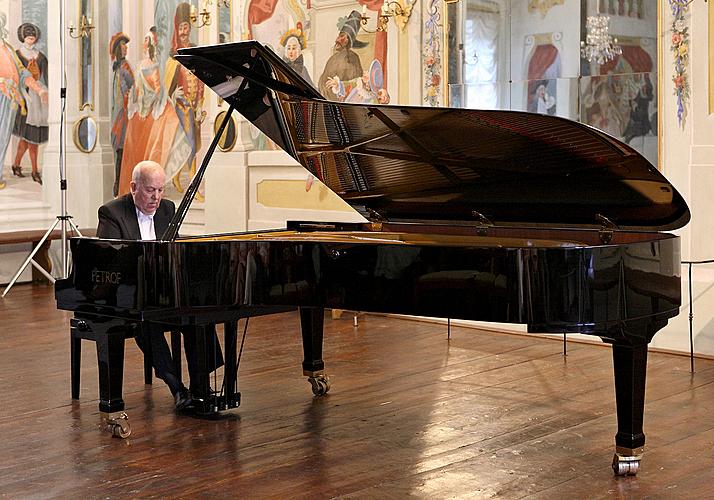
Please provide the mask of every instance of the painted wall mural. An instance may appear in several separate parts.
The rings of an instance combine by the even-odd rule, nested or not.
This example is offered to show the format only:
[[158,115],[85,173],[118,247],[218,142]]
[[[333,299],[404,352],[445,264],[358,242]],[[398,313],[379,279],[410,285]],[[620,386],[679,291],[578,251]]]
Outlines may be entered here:
[[622,44],[622,54],[600,67],[600,74],[584,78],[584,83],[581,88],[581,114],[583,121],[629,143],[636,138],[642,139],[647,136],[657,135],[656,83],[656,71],[654,59],[641,45],[655,45],[652,40],[624,40]]
[[526,73],[527,89],[525,110],[544,114],[555,115],[557,111],[557,82],[561,75],[562,71],[561,50],[558,43],[561,38],[560,33],[548,33],[526,37],[526,46],[532,48],[526,59]]
[[[48,59],[46,55],[46,41],[44,35],[47,23],[46,14],[46,0],[11,5],[16,13],[11,20],[6,12],[0,11],[0,157],[3,161],[0,167],[0,189],[5,190],[9,184],[11,193],[26,199],[39,199],[42,180],[40,146],[48,141]],[[6,168],[7,162],[11,168]]]
[[[203,106],[205,89],[201,82],[173,59],[179,48],[194,46],[189,3],[166,0],[157,0],[155,4],[155,19],[164,23],[148,26],[142,40],[141,60],[133,63],[126,59],[129,36],[123,32],[114,33],[110,40],[109,51],[112,62],[111,141],[114,152],[115,172],[113,191],[115,196],[129,192],[133,167],[141,160],[149,159],[158,162],[166,171],[167,182],[172,185],[176,195],[180,195],[196,170],[197,155],[201,147],[201,126],[207,114]],[[200,191],[197,196],[198,202],[204,198]]]

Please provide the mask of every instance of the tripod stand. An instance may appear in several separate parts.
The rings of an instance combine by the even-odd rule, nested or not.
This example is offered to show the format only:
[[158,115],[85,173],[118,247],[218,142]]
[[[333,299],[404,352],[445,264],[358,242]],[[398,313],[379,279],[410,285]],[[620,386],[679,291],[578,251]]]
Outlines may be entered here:
[[77,235],[81,236],[81,232],[72,221],[72,217],[67,214],[67,201],[66,160],[65,156],[66,142],[66,129],[65,125],[66,103],[65,45],[64,20],[65,0],[61,0],[60,5],[60,13],[59,17],[60,29],[60,68],[62,72],[62,86],[60,90],[60,100],[61,104],[60,123],[59,164],[61,198],[60,212],[55,221],[20,267],[1,295],[5,297],[27,266],[31,264],[43,274],[51,283],[55,282],[54,277],[34,260],[35,254],[40,250],[44,243],[59,224],[61,229],[61,260],[62,268],[61,277],[66,277],[68,273],[68,247],[67,243],[68,225]]

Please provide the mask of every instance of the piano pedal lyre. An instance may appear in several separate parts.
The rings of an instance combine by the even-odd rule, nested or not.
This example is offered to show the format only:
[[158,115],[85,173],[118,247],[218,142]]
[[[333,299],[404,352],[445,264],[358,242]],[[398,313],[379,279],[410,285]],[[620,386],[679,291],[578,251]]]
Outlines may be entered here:
[[614,455],[612,465],[613,470],[616,476],[621,476],[636,475],[638,471],[644,449],[643,447],[634,449],[624,448],[618,446]]
[[329,391],[331,386],[330,385],[329,377],[322,371],[317,371],[315,372],[304,372],[304,374],[308,376],[308,381],[311,385],[313,394],[316,396],[322,396],[326,395]]
[[128,419],[128,415],[123,411],[108,413],[100,411],[100,416],[104,425],[106,430],[111,433],[113,437],[117,437],[123,439],[129,437],[131,434],[131,428]]

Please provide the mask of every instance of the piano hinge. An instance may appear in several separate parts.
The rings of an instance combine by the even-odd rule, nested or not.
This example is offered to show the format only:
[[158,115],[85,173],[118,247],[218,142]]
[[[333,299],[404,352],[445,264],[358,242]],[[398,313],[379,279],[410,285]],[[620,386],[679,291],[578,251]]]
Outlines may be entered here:
[[598,213],[594,215],[601,227],[598,232],[600,241],[604,244],[609,244],[612,240],[613,235],[614,231],[619,229],[619,227],[607,217]]
[[475,218],[476,226],[476,230],[477,234],[481,235],[485,235],[488,229],[489,228],[494,226],[493,222],[484,215],[476,210],[471,210],[471,216]]
[[375,210],[368,207],[366,207],[367,214],[367,219],[371,222],[375,223],[379,223],[388,222],[387,218]]

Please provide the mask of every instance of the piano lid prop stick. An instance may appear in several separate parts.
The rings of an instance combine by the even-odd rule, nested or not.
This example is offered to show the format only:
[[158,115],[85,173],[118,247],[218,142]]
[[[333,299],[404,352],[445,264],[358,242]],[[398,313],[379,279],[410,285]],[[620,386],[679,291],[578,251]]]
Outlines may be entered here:
[[[200,168],[194,176],[175,214],[161,238],[162,241],[174,241],[178,235],[178,230],[181,225],[198,190],[208,164],[227,125],[236,106],[232,102],[214,138],[207,151]],[[245,80],[241,86],[245,85]]]

